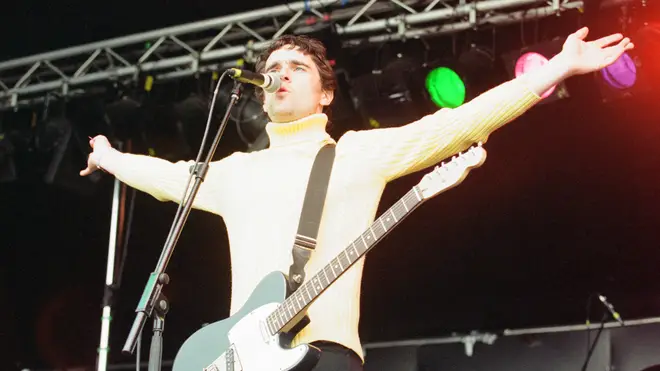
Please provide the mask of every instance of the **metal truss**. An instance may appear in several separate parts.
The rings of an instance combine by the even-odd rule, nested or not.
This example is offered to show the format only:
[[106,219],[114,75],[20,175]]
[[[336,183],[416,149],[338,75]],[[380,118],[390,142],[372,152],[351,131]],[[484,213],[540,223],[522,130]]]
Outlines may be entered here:
[[[134,81],[146,75],[156,80],[174,79],[227,68],[241,66],[244,61],[252,62],[257,52],[267,47],[271,41],[286,33],[310,34],[331,24],[339,38],[345,39],[344,45],[349,47],[366,42],[384,42],[390,40],[458,32],[483,24],[497,25],[539,18],[581,7],[583,0],[320,0],[295,2],[97,42],[0,62],[0,111],[42,103],[48,98],[73,97],[93,92],[105,83],[119,81]],[[631,0],[609,0],[609,2],[622,3]]]

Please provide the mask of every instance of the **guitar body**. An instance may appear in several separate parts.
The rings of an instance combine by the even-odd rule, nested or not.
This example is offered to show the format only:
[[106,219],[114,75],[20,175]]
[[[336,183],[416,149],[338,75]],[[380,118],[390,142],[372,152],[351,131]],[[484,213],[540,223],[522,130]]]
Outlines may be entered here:
[[255,289],[243,307],[234,315],[224,320],[215,322],[202,328],[189,337],[180,348],[173,363],[173,371],[256,371],[279,370],[309,371],[316,365],[320,357],[321,350],[305,343],[289,349],[283,334],[270,335],[264,326],[266,318],[287,298],[287,279],[281,272],[273,272],[264,278]]

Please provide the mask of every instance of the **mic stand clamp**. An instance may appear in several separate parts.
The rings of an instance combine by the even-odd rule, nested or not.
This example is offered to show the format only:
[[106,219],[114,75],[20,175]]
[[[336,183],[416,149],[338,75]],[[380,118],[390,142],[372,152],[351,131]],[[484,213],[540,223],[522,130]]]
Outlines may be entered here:
[[[135,348],[138,336],[141,332],[147,319],[155,310],[156,314],[154,320],[153,337],[150,352],[149,371],[160,371],[162,352],[162,336],[165,316],[169,309],[169,303],[162,293],[163,286],[169,283],[169,277],[165,272],[166,268],[193,204],[194,199],[205,176],[227,124],[232,108],[240,98],[242,83],[235,80],[229,102],[218,131],[204,161],[191,167],[191,175],[194,175],[194,182],[189,197],[181,201],[183,207],[179,218],[175,218],[172,227],[155,270],[150,275],[141,298],[136,309],[136,317],[129,332],[128,337],[122,350],[123,354],[132,354]],[[209,123],[212,116],[215,99],[220,83],[217,84],[209,115]],[[200,151],[204,149],[200,146]]]
[[[153,331],[148,363],[148,371],[160,371],[162,362],[162,354],[163,338],[162,334],[164,330],[165,321],[165,317],[169,309],[169,301],[161,291],[154,306]],[[165,284],[170,281],[168,275],[164,273],[161,276],[161,282]]]

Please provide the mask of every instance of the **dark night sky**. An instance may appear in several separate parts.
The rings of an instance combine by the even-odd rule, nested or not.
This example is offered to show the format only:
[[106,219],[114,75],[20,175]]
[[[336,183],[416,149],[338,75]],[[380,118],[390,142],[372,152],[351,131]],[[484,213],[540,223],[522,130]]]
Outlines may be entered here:
[[[472,172],[461,186],[426,203],[367,257],[363,295],[362,337],[366,342],[416,337],[439,337],[458,332],[583,323],[588,295],[594,292],[605,293],[625,319],[660,316],[659,250],[660,162],[657,145],[660,134],[660,112],[657,107],[658,90],[606,104],[599,102],[590,76],[569,81],[572,98],[538,106],[491,137],[486,147],[490,155],[484,166]],[[93,195],[85,196],[30,179],[0,186],[1,201],[0,292],[0,368],[12,370],[19,365],[43,368],[94,362],[98,342],[109,225],[112,178],[104,177]],[[239,11],[216,2],[151,1],[117,2],[102,5],[79,1],[57,3],[19,2],[13,10],[3,9],[3,16],[15,23],[3,23],[2,60],[47,50]],[[174,308],[167,317],[165,359],[171,359],[181,341],[203,323],[225,317],[229,284],[226,238],[221,218],[193,210],[168,270],[173,280],[166,290]],[[149,273],[155,265],[176,208],[138,192],[126,264],[112,327],[112,361],[133,362],[119,353],[134,317],[133,312]],[[381,211],[399,199],[423,174],[416,174],[391,184],[382,198]],[[221,144],[220,156],[236,149],[235,133],[228,129],[226,144]],[[600,307],[592,312],[592,320],[600,317]],[[256,8],[267,3],[263,0],[249,7]],[[143,339],[148,343],[150,330]]]

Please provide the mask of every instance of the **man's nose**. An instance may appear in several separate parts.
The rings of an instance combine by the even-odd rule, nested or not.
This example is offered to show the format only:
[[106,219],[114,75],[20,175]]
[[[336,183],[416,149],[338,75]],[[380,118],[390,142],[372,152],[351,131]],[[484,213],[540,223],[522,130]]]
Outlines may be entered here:
[[280,78],[285,81],[290,81],[290,76],[291,78],[290,71],[287,69],[283,69],[280,74]]

